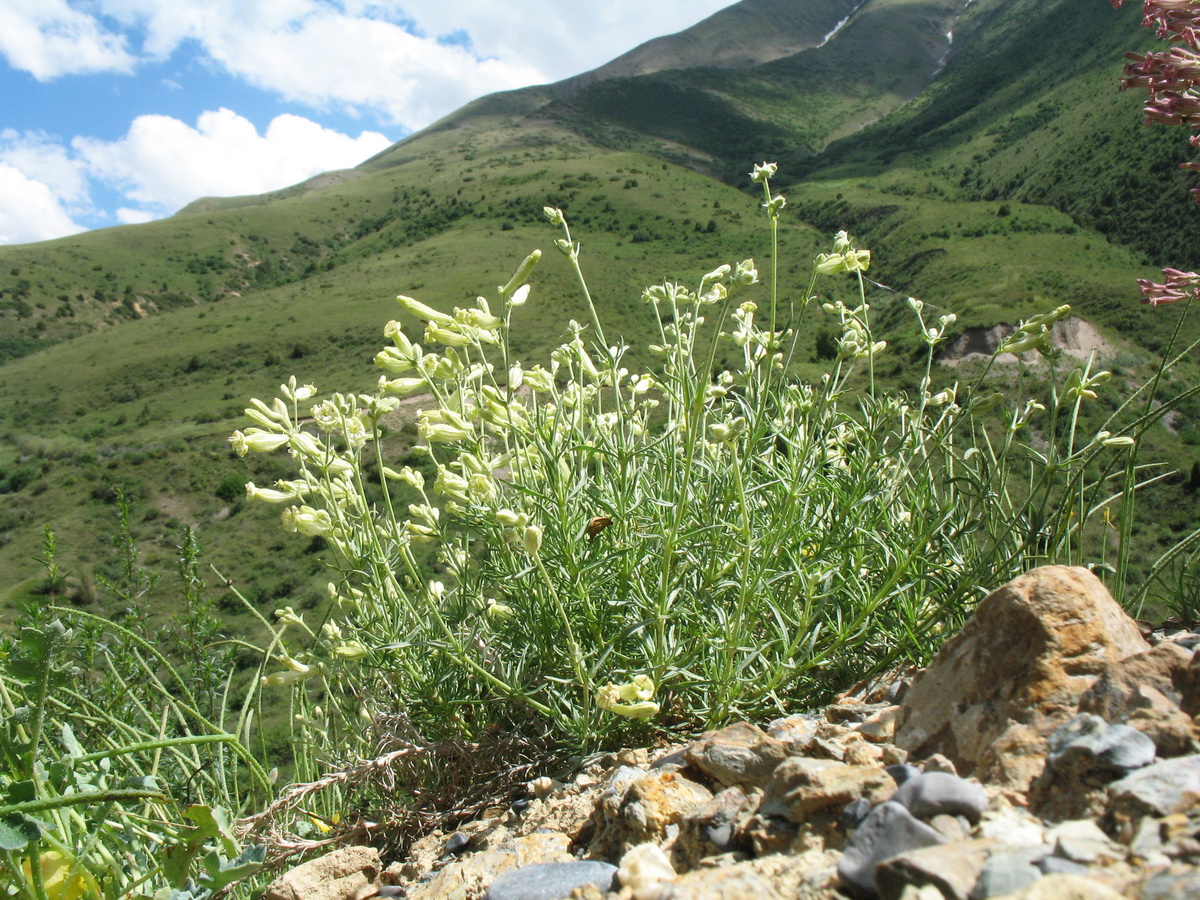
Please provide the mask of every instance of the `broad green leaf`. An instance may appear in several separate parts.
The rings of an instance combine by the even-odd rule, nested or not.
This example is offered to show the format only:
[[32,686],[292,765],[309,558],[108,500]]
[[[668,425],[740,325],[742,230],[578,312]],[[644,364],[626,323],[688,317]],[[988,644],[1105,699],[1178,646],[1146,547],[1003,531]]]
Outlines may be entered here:
[[22,849],[40,837],[40,830],[37,824],[23,816],[17,815],[11,815],[0,819],[0,850],[13,851]]

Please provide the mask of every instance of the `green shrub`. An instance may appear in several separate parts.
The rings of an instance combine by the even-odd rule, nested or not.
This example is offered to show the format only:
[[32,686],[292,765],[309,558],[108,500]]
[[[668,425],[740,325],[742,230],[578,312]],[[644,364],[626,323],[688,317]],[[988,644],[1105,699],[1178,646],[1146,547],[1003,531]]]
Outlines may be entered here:
[[[375,395],[334,394],[323,399],[293,377],[273,402],[252,401],[253,427],[230,438],[239,453],[288,449],[300,465],[296,478],[249,494],[282,505],[285,529],[328,541],[339,577],[329,587],[337,614],[314,636],[296,613],[282,609],[277,654],[285,667],[267,680],[295,691],[293,702],[321,712],[310,726],[347,756],[360,752],[358,717],[400,711],[425,735],[472,737],[498,725],[580,749],[615,745],[633,730],[667,726],[675,733],[807,707],[863,675],[899,660],[922,662],[989,588],[1038,563],[1104,561],[1109,533],[1087,524],[1109,502],[1134,440],[1110,420],[1097,434],[1082,434],[1078,413],[1109,375],[1083,365],[1056,379],[1059,357],[1050,352],[1052,386],[1044,400],[1022,399],[997,419],[985,417],[1004,400],[983,385],[933,387],[932,358],[955,317],[927,323],[920,302],[910,301],[926,352],[925,376],[913,396],[879,388],[874,363],[887,346],[873,337],[864,277],[871,256],[841,233],[792,307],[779,307],[774,246],[782,198],[770,193],[766,165],[756,168],[772,232],[772,274],[764,287],[751,260],[719,266],[690,289],[670,282],[644,291],[659,320],[652,371],[627,370],[628,348],[606,337],[579,267],[579,252],[560,210],[545,210],[564,235],[555,243],[577,276],[592,313],[590,323],[569,322],[569,339],[542,365],[526,366],[511,355],[509,323],[527,301],[539,251],[528,256],[494,301],[447,313],[402,296],[403,307],[426,324],[423,350],[394,321],[384,330],[394,343],[375,358],[387,373]],[[823,304],[836,335],[829,372],[812,385],[788,378],[799,334],[807,327],[818,278],[856,299]],[[412,467],[392,468],[379,455],[380,421],[406,396],[423,394],[416,427],[435,469],[431,483]],[[1067,308],[1024,322],[999,352],[1047,351],[1049,327]],[[287,627],[316,642],[301,655],[287,653]],[[425,542],[437,547],[434,579],[414,551]],[[395,491],[401,483],[421,496],[404,510]],[[723,372],[716,362],[728,355],[738,362]]]

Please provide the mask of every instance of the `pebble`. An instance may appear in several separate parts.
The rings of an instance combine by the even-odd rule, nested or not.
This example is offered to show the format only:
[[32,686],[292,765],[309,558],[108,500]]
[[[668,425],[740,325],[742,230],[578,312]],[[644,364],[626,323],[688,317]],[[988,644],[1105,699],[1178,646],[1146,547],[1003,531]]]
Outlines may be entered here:
[[1098,715],[1086,713],[1074,717],[1055,730],[1048,739],[1048,765],[1053,771],[1074,768],[1103,770],[1119,777],[1150,764],[1154,761],[1157,752],[1154,742],[1140,731],[1125,724],[1110,725]]
[[461,831],[457,831],[448,838],[444,846],[444,852],[448,855],[456,855],[466,850],[471,845],[471,837]]
[[510,870],[497,878],[486,891],[484,900],[564,900],[577,888],[593,885],[603,891],[614,890],[617,867],[605,862],[590,861],[537,863]]
[[876,892],[875,880],[876,868],[880,861],[905,852],[943,843],[945,839],[934,829],[913,817],[907,808],[896,802],[888,801],[877,806],[861,825],[847,846],[838,865],[838,874],[846,884],[871,894]]
[[625,853],[620,862],[619,878],[622,888],[629,890],[635,900],[655,900],[660,896],[663,885],[668,885],[675,880],[676,874],[672,865],[658,845],[654,843],[646,843],[634,847]]
[[[1017,892],[1030,885],[1042,877],[1043,873],[1036,865],[1036,859],[1032,859],[1030,851],[1012,850],[993,854],[986,862],[970,894],[970,900],[988,900]],[[1047,854],[1050,848],[1045,846],[1044,850]]]
[[903,805],[917,818],[927,819],[940,814],[963,815],[973,824],[978,823],[982,814],[988,805],[987,796],[980,785],[957,776],[939,772],[926,772],[902,782],[892,800]]

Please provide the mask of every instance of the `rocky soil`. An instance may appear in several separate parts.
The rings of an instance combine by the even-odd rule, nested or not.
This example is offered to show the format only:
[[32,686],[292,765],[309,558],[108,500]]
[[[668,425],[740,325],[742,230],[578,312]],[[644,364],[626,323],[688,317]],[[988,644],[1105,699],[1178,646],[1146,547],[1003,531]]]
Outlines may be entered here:
[[272,884],[266,900],[363,900],[375,896],[428,900],[554,900],[564,898],[639,900],[883,898],[889,900],[1200,898],[1200,658],[1193,653],[1200,636],[1188,633],[1145,635],[1085,568],[1047,567],[1026,574],[989,595],[963,630],[948,641],[929,668],[888,684],[864,685],[825,709],[772,722],[735,724],[668,751],[626,750],[601,759],[564,784],[542,778],[529,784],[529,796],[499,816],[421,839],[404,860],[383,860],[371,846],[344,847],[297,867]]

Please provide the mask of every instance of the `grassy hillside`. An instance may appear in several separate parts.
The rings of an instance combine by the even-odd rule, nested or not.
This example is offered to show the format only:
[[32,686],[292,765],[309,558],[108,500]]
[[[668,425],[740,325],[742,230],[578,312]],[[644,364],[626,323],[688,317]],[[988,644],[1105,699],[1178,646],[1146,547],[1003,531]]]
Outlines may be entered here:
[[[718,263],[765,254],[757,198],[745,189],[751,163],[778,157],[789,203],[782,249],[785,282],[806,282],[810,257],[844,227],[875,252],[873,276],[899,293],[880,292],[879,308],[911,293],[959,316],[958,329],[1011,322],[1066,302],[1115,340],[1121,351],[1105,364],[1134,383],[1165,344],[1173,319],[1136,305],[1132,280],[1162,264],[1195,261],[1196,213],[1173,161],[1186,155],[1182,132],[1141,128],[1135,97],[1114,92],[1122,51],[1148,42],[1132,8],[1115,13],[1100,0],[1082,17],[1076,0],[869,0],[824,47],[812,41],[846,16],[848,3],[830,0],[787,26],[799,51],[760,62],[663,70],[636,76],[619,67],[568,83],[484,98],[357,168],[266,196],[201,200],[169,220],[0,250],[0,601],[12,607],[38,588],[42,526],[53,524],[78,604],[112,607],[96,576],[114,577],[120,558],[110,544],[118,490],[129,498],[143,566],[164,575],[155,596],[165,602],[182,527],[196,527],[204,555],[263,609],[312,606],[324,596],[320,543],[283,535],[273,510],[243,503],[241,485],[287,476],[279,463],[237,461],[224,442],[251,396],[270,396],[290,374],[327,386],[370,388],[380,373],[370,363],[401,292],[448,309],[494,293],[525,253],[556,238],[540,213],[547,204],[567,210],[605,318],[636,345],[650,333],[653,319],[637,299],[643,286],[670,278],[691,282]],[[568,318],[587,319],[582,300],[565,263],[548,253],[517,328],[515,351],[532,363],[562,340]],[[1200,442],[1200,410],[1184,408],[1154,441],[1156,451],[1187,472]],[[1162,507],[1167,529],[1194,517],[1194,497],[1177,483]],[[701,30],[662,40],[679,65],[687,65],[712,34]],[[724,32],[724,40],[753,42],[771,2],[744,3],[755,14]],[[882,374],[899,386],[916,382],[911,357],[900,351]],[[390,437],[397,459],[407,458],[414,430],[401,414]],[[801,361],[811,363],[826,335],[819,321],[803,339]],[[902,351],[913,339],[899,332],[888,337]]]

